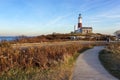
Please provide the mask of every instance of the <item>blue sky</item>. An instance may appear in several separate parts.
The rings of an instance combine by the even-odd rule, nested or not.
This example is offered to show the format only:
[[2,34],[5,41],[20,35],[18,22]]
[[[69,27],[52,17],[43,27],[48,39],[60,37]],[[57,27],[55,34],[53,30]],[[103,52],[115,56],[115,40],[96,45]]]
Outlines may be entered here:
[[0,35],[12,35],[10,36],[18,35],[26,35],[31,36],[36,35],[34,36],[45,34],[49,34],[54,32],[59,33],[68,33],[74,30],[74,25],[76,25],[78,21],[78,14],[81,13],[83,18],[83,26],[91,26],[93,27],[93,31],[97,33],[112,34],[117,30],[119,30],[120,28],[120,0],[0,0]]

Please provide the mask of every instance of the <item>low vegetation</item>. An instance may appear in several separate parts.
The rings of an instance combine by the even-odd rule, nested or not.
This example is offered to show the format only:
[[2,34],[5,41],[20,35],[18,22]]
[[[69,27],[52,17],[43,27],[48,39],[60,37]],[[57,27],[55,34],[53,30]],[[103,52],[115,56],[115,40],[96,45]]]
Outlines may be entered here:
[[111,74],[120,79],[120,43],[113,43],[115,44],[112,43],[110,44],[106,47],[106,49],[101,51],[99,56],[101,61],[104,66]]
[[92,41],[97,41],[95,40],[100,41],[107,41],[105,40],[109,37],[111,40],[115,40],[115,37],[113,36],[107,35],[96,33],[97,34],[93,33],[86,34],[76,33],[78,34],[74,33],[62,34],[56,33],[52,33],[54,34],[43,35],[31,37],[24,36],[20,36],[16,38],[16,40],[10,42],[15,43],[31,43],[46,42],[54,42],[58,41],[56,42],[65,41],[77,40]]
[[82,45],[79,43],[64,44],[58,45],[50,45],[33,47],[19,48],[15,47],[17,48],[12,47],[10,43],[6,42],[2,42],[1,44],[0,42],[0,80],[68,80],[70,79],[73,66],[74,62],[76,58],[79,54],[78,52],[85,51],[83,50],[87,49],[91,47],[91,45]]

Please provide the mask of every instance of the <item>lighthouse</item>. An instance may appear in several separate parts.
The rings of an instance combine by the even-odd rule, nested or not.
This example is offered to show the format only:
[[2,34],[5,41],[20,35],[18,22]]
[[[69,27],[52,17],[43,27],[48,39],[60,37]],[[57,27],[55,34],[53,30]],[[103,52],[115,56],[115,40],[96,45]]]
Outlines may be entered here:
[[81,14],[79,14],[78,21],[78,25],[76,26],[74,26],[74,32],[77,33],[85,34],[92,33],[92,27],[83,27],[82,24],[82,18]]
[[81,29],[82,27],[82,19],[81,14],[79,14],[78,21],[78,29]]

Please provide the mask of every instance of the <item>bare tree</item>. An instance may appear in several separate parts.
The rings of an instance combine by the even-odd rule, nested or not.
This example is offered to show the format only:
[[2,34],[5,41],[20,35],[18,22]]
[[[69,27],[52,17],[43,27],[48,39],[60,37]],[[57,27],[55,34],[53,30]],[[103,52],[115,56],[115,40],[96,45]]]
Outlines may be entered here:
[[120,30],[119,30],[115,32],[114,34],[119,40],[120,38]]

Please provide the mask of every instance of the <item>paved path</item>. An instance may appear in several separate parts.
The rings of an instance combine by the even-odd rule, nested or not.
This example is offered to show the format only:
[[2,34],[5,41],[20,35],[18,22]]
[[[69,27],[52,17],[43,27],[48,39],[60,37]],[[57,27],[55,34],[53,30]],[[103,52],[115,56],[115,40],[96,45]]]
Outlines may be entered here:
[[99,51],[103,49],[105,47],[93,47],[95,48],[86,51],[79,56],[77,60],[73,74],[72,80],[119,80],[117,79],[108,73],[101,64],[99,60],[98,55]]

